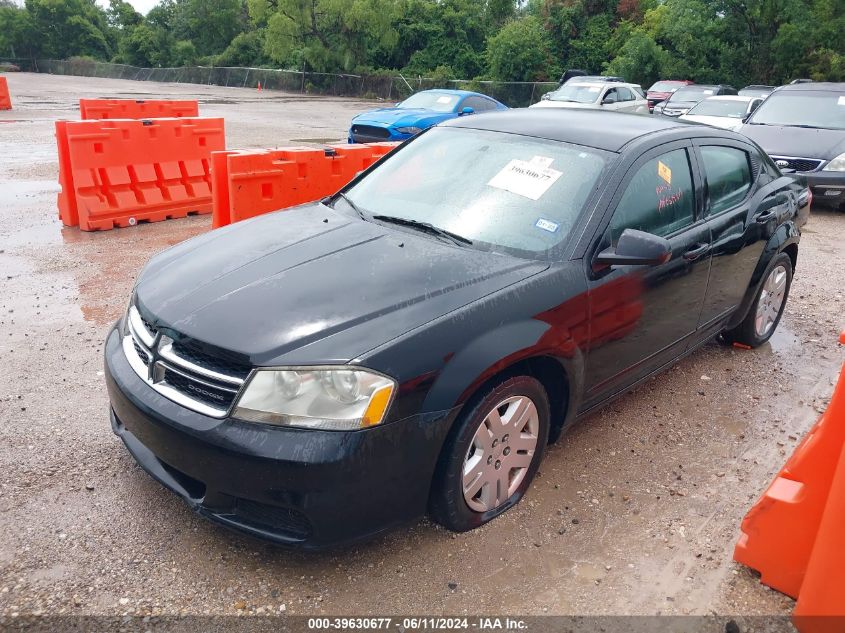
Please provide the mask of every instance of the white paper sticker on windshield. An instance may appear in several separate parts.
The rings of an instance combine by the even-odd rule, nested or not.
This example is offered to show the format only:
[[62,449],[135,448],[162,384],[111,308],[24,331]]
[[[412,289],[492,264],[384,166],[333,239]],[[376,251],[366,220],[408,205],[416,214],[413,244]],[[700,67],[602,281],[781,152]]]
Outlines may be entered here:
[[539,218],[534,225],[538,228],[548,232],[553,233],[557,232],[559,228],[559,224],[547,219],[543,218]]
[[550,157],[538,156],[533,156],[530,161],[531,164],[542,167],[550,167],[554,160],[554,159]]
[[843,106],[845,106],[845,96],[839,96],[838,99],[837,104]]
[[563,173],[548,167],[540,166],[524,160],[513,159],[505,167],[488,182],[489,186],[505,190],[532,200],[538,200],[558,179]]
[[447,104],[451,102],[452,98],[449,96],[447,96],[443,95],[445,96],[441,96],[437,99],[437,103],[443,104]]
[[713,90],[703,90],[703,94],[707,95],[711,95],[713,94]]
[[593,86],[595,87],[590,87],[588,88],[588,92],[592,93],[596,93],[600,91],[600,87],[597,87]]

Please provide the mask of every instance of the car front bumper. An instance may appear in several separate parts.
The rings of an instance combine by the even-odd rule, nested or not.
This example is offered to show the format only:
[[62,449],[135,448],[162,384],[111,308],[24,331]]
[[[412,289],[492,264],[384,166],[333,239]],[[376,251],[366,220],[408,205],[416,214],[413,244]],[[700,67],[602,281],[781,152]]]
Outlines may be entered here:
[[430,485],[441,447],[457,410],[419,415],[363,431],[345,432],[284,428],[205,416],[187,409],[158,394],[138,377],[126,360],[117,330],[112,328],[105,346],[105,373],[111,405],[111,426],[138,463],[154,478],[184,499],[193,510],[218,523],[286,546],[315,549],[366,538],[392,527],[418,518],[426,513]]
[[[414,135],[401,133],[392,128],[387,128],[380,128],[388,133],[388,137],[380,133],[366,132],[353,132],[352,127],[348,132],[348,144],[359,143],[395,142],[407,140]],[[368,125],[367,127],[373,128],[377,126]]]
[[837,206],[845,204],[845,172],[825,171],[820,171],[816,172],[796,172],[807,178],[807,182],[813,193],[813,200],[814,204],[825,204]]

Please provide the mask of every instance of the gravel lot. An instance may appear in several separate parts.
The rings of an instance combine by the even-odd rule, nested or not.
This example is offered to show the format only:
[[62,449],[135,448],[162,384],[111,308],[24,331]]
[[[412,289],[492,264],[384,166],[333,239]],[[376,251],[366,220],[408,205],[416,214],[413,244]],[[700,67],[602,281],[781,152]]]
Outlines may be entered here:
[[531,491],[519,507],[478,531],[455,536],[425,520],[363,545],[319,554],[292,553],[228,532],[201,519],[139,469],[110,430],[102,368],[102,342],[111,323],[123,310],[136,273],[153,253],[209,229],[210,215],[91,234],[61,227],[56,215],[57,167],[53,120],[78,117],[78,97],[199,98],[202,115],[226,117],[228,147],[265,147],[344,139],[350,116],[374,104],[339,98],[319,98],[243,89],[20,74],[8,76],[15,110],[0,113],[0,422],[0,615],[54,613],[119,615],[272,613],[303,614],[705,614],[758,615],[790,613],[792,601],[761,586],[753,574],[730,561],[741,518],[827,404],[844,354],[835,337],[844,326],[843,303],[845,292],[845,214],[814,210],[802,239],[797,273],[784,320],[770,344],[751,352],[710,345],[582,423],[549,450]]

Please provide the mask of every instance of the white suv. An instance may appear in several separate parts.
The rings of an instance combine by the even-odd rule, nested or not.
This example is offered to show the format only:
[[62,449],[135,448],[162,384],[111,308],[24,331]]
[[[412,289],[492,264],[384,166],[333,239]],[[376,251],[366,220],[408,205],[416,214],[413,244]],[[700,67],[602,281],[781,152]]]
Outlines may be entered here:
[[648,102],[641,87],[636,84],[616,82],[580,82],[576,83],[567,83],[554,91],[545,95],[541,101],[529,107],[555,108],[590,108],[633,113],[649,114]]

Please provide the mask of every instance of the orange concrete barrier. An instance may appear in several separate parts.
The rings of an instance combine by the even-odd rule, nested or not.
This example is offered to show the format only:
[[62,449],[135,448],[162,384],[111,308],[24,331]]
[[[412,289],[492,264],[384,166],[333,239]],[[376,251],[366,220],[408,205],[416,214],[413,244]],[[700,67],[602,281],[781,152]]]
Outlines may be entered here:
[[334,193],[354,178],[357,173],[365,169],[396,147],[398,143],[374,143],[376,144],[335,145],[322,149],[303,147],[293,147],[271,150],[244,150],[216,152],[212,155],[213,215],[212,226],[215,228],[276,210],[314,201]]
[[[845,629],[845,445],[841,450],[826,504],[809,560],[794,612],[793,621],[801,633],[842,633]],[[844,367],[837,388],[824,415],[829,423],[841,428],[845,427],[845,369]],[[845,346],[845,331],[840,337],[840,342]]]
[[84,231],[102,230],[133,225],[139,222],[157,221],[199,213],[208,213],[212,210],[210,165],[212,151],[224,150],[225,144],[223,119],[172,118],[168,119],[141,120],[57,121],[56,126],[61,191],[58,196],[59,217],[66,226],[78,226]]
[[[796,624],[802,633],[845,632],[845,365],[828,408],[798,447],[768,489],[742,522],[742,534],[735,548],[734,560],[761,572],[761,582],[797,599]],[[845,332],[839,339],[845,345]]]
[[6,78],[0,75],[0,110],[12,110],[12,105],[10,95]]
[[79,99],[82,120],[103,119],[140,119],[199,117],[197,100],[142,100],[120,99]]

